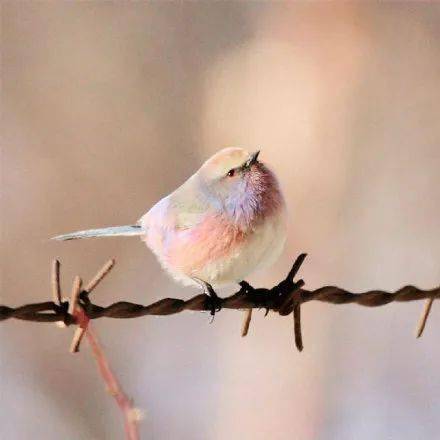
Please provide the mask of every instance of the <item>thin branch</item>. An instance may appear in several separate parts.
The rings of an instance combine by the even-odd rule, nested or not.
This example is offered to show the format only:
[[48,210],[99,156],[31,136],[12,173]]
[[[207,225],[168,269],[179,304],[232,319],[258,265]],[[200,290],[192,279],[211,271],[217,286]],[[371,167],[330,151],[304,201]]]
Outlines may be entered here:
[[[71,297],[69,303],[54,302],[54,306],[58,307],[59,311],[64,313],[64,322],[68,321],[77,324],[72,342],[70,346],[70,353],[78,352],[80,343],[84,335],[86,335],[99,369],[100,374],[106,384],[107,389],[116,401],[123,416],[126,435],[126,440],[139,440],[138,423],[141,414],[139,410],[133,407],[132,400],[127,397],[112,371],[110,367],[104,351],[91,327],[90,320],[83,308],[83,304],[89,303],[88,295],[102,280],[109,273],[115,262],[111,259],[95,276],[87,286],[85,291],[81,291],[82,281],[80,277],[75,277],[72,288]],[[52,268],[52,292],[57,293],[56,298],[61,297],[61,290],[59,278],[59,262],[54,261]]]
[[91,348],[99,369],[101,376],[106,384],[108,392],[115,400],[124,418],[124,424],[127,440],[139,440],[138,427],[138,422],[140,418],[140,411],[134,407],[132,401],[124,392],[112,370],[97,337],[92,328],[86,315],[83,310],[78,310],[77,315],[80,322],[84,325],[86,337]]

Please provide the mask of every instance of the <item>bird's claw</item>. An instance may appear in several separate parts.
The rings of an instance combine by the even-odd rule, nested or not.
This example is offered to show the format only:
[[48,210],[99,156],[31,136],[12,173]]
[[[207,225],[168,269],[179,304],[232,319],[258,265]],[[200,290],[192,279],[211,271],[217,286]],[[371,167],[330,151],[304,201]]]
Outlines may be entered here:
[[222,301],[220,297],[216,293],[211,285],[207,283],[205,283],[204,289],[206,296],[207,294],[208,299],[207,299],[210,312],[210,314],[212,317],[211,323],[213,321],[215,314],[215,313],[220,311],[222,307]]
[[207,302],[208,300],[208,305],[212,318],[211,322],[213,322],[215,314],[220,311],[222,307],[222,303],[221,299],[217,296],[212,296],[208,295]]

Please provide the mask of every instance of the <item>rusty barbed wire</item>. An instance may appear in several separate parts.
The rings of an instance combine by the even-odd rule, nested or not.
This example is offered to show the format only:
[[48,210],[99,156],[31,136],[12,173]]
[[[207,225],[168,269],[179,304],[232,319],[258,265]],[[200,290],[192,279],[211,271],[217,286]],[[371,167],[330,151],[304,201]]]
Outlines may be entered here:
[[[301,323],[300,305],[312,301],[318,301],[334,304],[356,304],[368,307],[378,307],[394,302],[405,302],[429,299],[434,299],[440,297],[440,286],[430,290],[425,290],[409,285],[392,292],[380,290],[372,290],[360,293],[352,292],[333,286],[326,286],[313,290],[308,290],[303,288],[304,283],[301,279],[295,282],[294,279],[307,254],[301,254],[296,260],[286,278],[272,288],[254,288],[244,281],[239,291],[229,296],[219,299],[219,306],[223,309],[235,309],[239,310],[254,309],[264,309],[275,312],[282,316],[293,314],[295,323],[295,341],[298,349],[302,350]],[[198,294],[187,300],[175,298],[165,298],[148,305],[143,305],[124,301],[120,301],[107,306],[100,306],[92,303],[89,297],[90,292],[104,277],[114,264],[113,259],[101,269],[87,288],[81,291],[75,300],[90,320],[104,317],[120,319],[134,318],[149,315],[162,316],[175,314],[186,310],[193,311],[208,311],[212,310],[211,298],[204,294]],[[0,305],[0,322],[11,318],[36,322],[61,322],[66,325],[77,324],[77,320],[69,310],[69,301],[49,301],[14,307]],[[56,274],[53,279],[59,279],[59,263],[54,263]],[[53,287],[53,298],[59,297],[57,289]]]

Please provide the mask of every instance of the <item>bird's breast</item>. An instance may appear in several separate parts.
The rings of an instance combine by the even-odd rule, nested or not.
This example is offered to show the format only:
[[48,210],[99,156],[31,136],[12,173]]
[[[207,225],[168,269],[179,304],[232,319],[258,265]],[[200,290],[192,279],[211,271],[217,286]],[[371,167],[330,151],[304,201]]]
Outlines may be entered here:
[[172,268],[171,272],[183,273],[190,278],[196,277],[214,285],[230,283],[241,281],[254,270],[272,263],[279,255],[285,242],[285,227],[284,216],[282,212],[278,212],[266,217],[262,218],[250,228],[243,230],[223,216],[215,215],[209,215],[197,226],[188,230],[177,232],[172,240],[168,241],[164,255],[164,259],[168,268]]

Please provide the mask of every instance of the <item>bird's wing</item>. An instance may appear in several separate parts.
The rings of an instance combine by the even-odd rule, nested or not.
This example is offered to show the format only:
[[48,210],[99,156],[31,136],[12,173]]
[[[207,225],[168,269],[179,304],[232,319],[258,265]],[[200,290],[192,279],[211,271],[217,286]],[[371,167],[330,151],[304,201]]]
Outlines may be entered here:
[[181,186],[168,196],[162,199],[155,205],[151,208],[149,212],[142,217],[139,222],[147,229],[154,223],[155,226],[164,229],[184,230],[189,229],[201,222],[210,208],[209,204],[198,187],[197,182],[195,178],[190,178]]
[[198,185],[197,179],[195,177],[189,179],[180,187],[170,195],[169,206],[170,213],[175,222],[174,227],[179,230],[189,229],[200,223],[210,208]]

